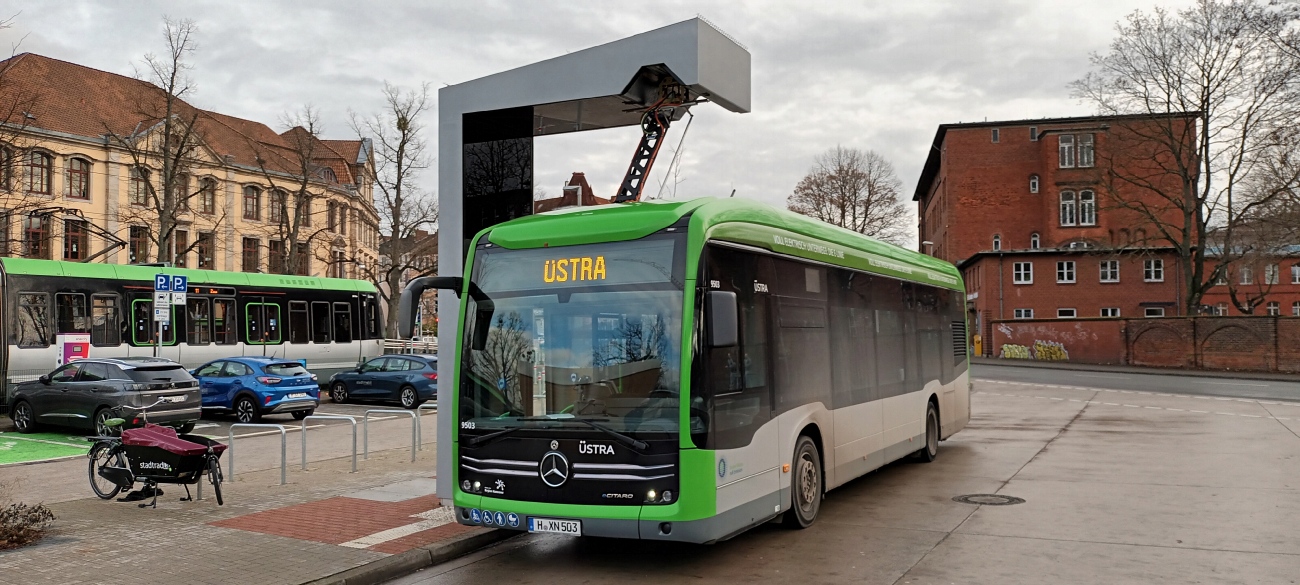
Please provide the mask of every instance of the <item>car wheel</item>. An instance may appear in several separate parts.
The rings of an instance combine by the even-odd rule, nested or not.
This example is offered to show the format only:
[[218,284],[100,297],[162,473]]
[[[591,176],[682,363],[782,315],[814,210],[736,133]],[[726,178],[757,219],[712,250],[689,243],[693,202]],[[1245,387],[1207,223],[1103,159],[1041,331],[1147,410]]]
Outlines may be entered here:
[[19,401],[14,404],[12,415],[12,419],[19,433],[30,433],[34,431],[36,427],[34,412],[29,403],[25,401]]
[[314,414],[315,409],[310,409],[308,410],[301,410],[292,412],[292,415],[295,420],[304,420],[305,418]]
[[792,465],[791,492],[793,500],[791,508],[786,514],[783,520],[788,527],[801,529],[811,526],[816,519],[822,499],[822,472],[820,455],[814,442],[806,435],[802,435],[797,442]]
[[333,401],[336,403],[342,404],[347,402],[349,397],[348,394],[348,388],[342,381],[336,382],[332,385],[330,394]]
[[249,396],[245,395],[237,398],[234,405],[234,410],[235,416],[239,423],[256,423],[260,421],[261,415],[260,409],[254,400]]
[[180,425],[176,427],[176,431],[180,434],[186,434],[192,432],[196,426],[197,422],[188,422]]
[[121,426],[110,426],[106,424],[108,420],[115,417],[111,409],[104,407],[96,411],[93,417],[95,435],[108,437],[117,436],[121,433]]
[[417,391],[411,386],[403,386],[400,390],[399,400],[402,406],[408,409],[414,409],[418,407],[422,401],[419,400]]

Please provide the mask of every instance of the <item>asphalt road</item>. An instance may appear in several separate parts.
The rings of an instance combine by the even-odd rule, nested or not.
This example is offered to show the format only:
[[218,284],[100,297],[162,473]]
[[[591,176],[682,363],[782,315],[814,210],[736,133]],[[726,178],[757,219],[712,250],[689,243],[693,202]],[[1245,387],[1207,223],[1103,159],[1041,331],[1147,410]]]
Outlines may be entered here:
[[992,364],[974,364],[971,375],[976,379],[1049,385],[1056,385],[1207,396],[1217,396],[1263,400],[1300,401],[1300,382],[1217,377],[1203,377],[1190,375],[1096,371],[1084,371]]

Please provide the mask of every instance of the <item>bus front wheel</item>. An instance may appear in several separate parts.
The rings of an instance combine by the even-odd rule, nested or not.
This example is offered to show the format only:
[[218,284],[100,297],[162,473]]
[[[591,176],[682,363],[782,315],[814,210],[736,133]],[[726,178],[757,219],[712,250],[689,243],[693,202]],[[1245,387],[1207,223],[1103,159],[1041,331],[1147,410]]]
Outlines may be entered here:
[[822,500],[822,461],[816,445],[810,437],[802,434],[797,441],[792,465],[791,484],[792,506],[782,519],[787,527],[802,529],[811,526],[816,519]]

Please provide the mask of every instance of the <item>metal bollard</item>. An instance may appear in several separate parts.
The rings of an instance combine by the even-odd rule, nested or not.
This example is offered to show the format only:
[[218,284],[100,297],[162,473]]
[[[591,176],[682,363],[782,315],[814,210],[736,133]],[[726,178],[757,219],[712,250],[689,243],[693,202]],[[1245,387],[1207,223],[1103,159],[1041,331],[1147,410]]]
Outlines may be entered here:
[[363,424],[363,458],[368,460],[368,422],[372,414],[401,414],[410,416],[412,421],[412,433],[411,462],[415,461],[417,447],[419,423],[419,418],[415,411],[407,410],[375,409],[373,410],[368,410],[364,413]]
[[313,415],[306,416],[302,421],[302,426],[301,430],[302,438],[302,451],[301,462],[302,470],[307,470],[307,421],[310,419],[322,419],[345,420],[350,421],[352,428],[352,454],[351,461],[352,465],[351,472],[354,473],[357,471],[357,428],[355,417],[340,415]]
[[280,485],[286,485],[286,457],[287,433],[284,425],[271,424],[236,423],[230,426],[228,435],[229,467],[229,476],[232,480],[235,475],[235,445],[234,441],[235,437],[234,432],[235,428],[270,428],[278,430],[281,436],[281,476]]
[[[437,407],[436,398],[434,402],[422,404],[416,408],[417,411],[428,410],[432,410],[436,412],[438,407]],[[422,422],[423,418],[420,416],[419,431],[417,437],[417,445],[419,450],[423,450],[422,437],[422,428],[423,424]]]

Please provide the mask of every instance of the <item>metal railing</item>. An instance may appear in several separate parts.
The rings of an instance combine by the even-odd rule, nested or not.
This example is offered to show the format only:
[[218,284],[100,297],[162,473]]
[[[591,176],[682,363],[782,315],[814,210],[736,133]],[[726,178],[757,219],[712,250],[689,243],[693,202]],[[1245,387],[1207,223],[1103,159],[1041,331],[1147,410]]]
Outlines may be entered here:
[[[417,407],[417,412],[425,410],[431,410],[436,413],[438,407],[436,401],[435,402],[422,404]],[[423,415],[421,415],[419,419],[418,450],[423,450],[423,444],[422,437],[423,431],[422,429],[423,425]]]
[[235,437],[234,430],[237,428],[268,428],[278,430],[281,436],[280,485],[286,485],[286,457],[287,433],[284,425],[272,424],[235,423],[230,426],[228,435],[229,469],[229,476],[232,480],[235,475],[235,445],[234,441]]
[[334,415],[319,415],[313,414],[305,417],[302,420],[301,432],[302,436],[302,445],[301,466],[304,471],[307,469],[307,421],[311,419],[340,420],[346,420],[350,422],[352,427],[351,473],[357,472],[357,424],[354,416]]
[[368,424],[372,414],[396,414],[411,416],[412,428],[411,463],[415,461],[416,453],[419,441],[419,418],[415,411],[409,410],[377,409],[374,409],[365,411],[363,419],[363,458],[368,460]]
[[437,353],[438,349],[437,338],[432,336],[416,341],[408,339],[385,339],[383,345],[385,354],[394,353],[420,353],[424,354]]

